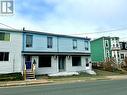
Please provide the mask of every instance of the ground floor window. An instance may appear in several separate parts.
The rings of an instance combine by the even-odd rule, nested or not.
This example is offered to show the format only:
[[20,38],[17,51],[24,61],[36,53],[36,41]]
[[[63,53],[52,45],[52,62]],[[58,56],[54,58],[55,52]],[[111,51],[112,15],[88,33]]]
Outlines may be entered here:
[[9,61],[9,52],[0,52],[0,61]]
[[39,67],[51,67],[51,56],[39,56]]
[[79,56],[73,56],[72,59],[72,66],[81,66],[81,57]]
[[121,59],[124,59],[124,54],[121,54]]

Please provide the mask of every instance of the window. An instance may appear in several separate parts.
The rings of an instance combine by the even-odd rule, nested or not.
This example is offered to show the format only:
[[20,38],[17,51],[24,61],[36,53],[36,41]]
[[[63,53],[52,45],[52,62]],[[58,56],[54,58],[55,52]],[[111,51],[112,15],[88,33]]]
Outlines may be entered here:
[[8,33],[0,32],[0,41],[10,41],[10,33]]
[[84,41],[85,49],[85,50],[89,50],[89,45],[88,41]]
[[89,67],[89,63],[88,58],[84,59],[86,60],[86,67]]
[[72,66],[81,66],[81,57],[79,57],[75,56],[75,58],[73,55],[72,60]]
[[119,47],[118,43],[117,45],[116,43],[116,47]]
[[125,43],[125,49],[127,49],[127,43]]
[[75,39],[73,39],[73,49],[77,49],[77,40]]
[[47,37],[47,48],[52,48],[53,44],[52,37]]
[[124,59],[124,54],[121,54],[121,59]]
[[115,47],[115,44],[113,44],[113,47]]
[[106,53],[107,56],[105,57],[110,57],[110,54],[108,50],[107,49]]
[[109,47],[109,43],[108,40],[105,40],[105,46],[108,47]]
[[120,57],[119,52],[117,52],[118,59]]
[[0,52],[0,61],[9,61],[9,52]]
[[51,67],[51,56],[39,56],[39,67]]
[[27,34],[26,37],[26,47],[32,47],[33,39],[33,35],[31,35]]

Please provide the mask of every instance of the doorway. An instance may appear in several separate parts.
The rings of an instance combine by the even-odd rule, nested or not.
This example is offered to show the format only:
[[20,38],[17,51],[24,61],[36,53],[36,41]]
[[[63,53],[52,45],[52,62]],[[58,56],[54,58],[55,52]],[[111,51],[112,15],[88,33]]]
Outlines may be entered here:
[[59,65],[58,64],[59,68],[59,72],[61,72],[65,71],[65,69],[66,57],[64,56],[59,56],[59,63],[58,61]]
[[26,69],[31,69],[32,67],[32,57],[30,56],[25,56],[25,61]]

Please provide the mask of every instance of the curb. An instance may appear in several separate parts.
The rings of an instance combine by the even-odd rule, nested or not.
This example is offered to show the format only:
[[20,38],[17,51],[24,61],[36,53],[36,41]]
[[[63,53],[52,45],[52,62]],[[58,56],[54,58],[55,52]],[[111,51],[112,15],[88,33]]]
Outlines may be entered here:
[[25,81],[16,81],[2,82],[0,83],[0,87],[5,87],[18,86],[23,86],[30,85],[43,84],[53,83],[53,81],[41,80],[27,80]]

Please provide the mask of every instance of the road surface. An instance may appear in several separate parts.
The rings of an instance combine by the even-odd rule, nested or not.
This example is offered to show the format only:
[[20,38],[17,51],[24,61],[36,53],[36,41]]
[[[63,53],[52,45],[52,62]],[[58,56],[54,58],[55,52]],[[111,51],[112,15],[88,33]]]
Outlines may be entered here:
[[102,81],[86,82],[70,83],[66,84],[44,85],[33,86],[19,87],[2,88],[0,88],[0,95],[127,95],[127,80],[111,80],[113,81],[109,80],[111,81]]

